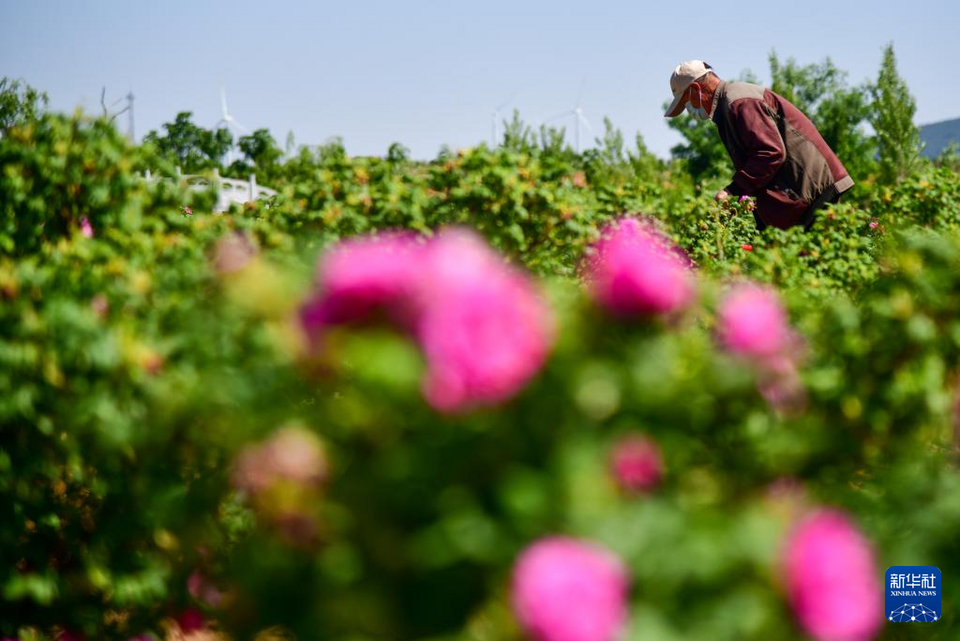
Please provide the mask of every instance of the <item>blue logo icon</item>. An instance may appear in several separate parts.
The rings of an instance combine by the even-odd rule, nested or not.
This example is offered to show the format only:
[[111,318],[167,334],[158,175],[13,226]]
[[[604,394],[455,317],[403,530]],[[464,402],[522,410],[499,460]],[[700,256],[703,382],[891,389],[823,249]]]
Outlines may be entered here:
[[887,619],[892,622],[901,623],[926,623],[935,622],[941,618],[941,571],[933,566],[892,566],[886,570],[885,606]]

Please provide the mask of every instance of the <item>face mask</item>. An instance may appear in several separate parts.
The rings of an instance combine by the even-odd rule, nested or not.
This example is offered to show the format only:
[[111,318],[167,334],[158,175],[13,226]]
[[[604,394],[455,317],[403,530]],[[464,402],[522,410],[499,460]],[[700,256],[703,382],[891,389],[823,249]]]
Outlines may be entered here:
[[686,111],[693,117],[703,120],[708,120],[709,116],[706,110],[703,106],[702,94],[698,85],[698,97],[702,107],[694,108],[689,100],[686,105]]

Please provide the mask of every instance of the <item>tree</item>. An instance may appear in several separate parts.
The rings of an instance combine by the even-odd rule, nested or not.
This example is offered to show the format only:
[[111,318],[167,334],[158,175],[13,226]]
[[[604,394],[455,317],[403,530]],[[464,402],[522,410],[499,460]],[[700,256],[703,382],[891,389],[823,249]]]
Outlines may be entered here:
[[903,178],[917,162],[921,148],[919,130],[913,120],[916,109],[915,101],[909,91],[904,79],[898,74],[893,46],[892,42],[884,48],[883,59],[876,84],[872,89],[874,100],[872,122],[878,141],[880,177],[886,182],[895,182]]
[[[695,181],[699,182],[704,180],[728,175],[732,173],[732,164],[713,123],[682,115],[668,120],[668,126],[678,132],[686,141],[674,146],[670,150],[673,157],[682,161],[687,171]],[[664,109],[669,105],[665,102]]]
[[44,111],[49,100],[46,93],[38,90],[23,82],[5,77],[0,80],[0,134],[14,126],[36,120]]
[[409,161],[410,152],[408,148],[398,142],[394,142],[389,146],[386,158],[387,162],[394,165],[401,165]]
[[510,121],[502,120],[503,132],[502,148],[509,150],[532,155],[536,152],[536,135],[533,129],[524,122],[520,117],[518,109],[514,109],[512,113],[512,117]]
[[642,183],[653,181],[663,168],[660,160],[648,150],[640,133],[635,134],[635,150],[626,149],[623,133],[616,128],[608,117],[604,117],[604,135],[595,139],[595,148],[586,150],[583,155],[587,162],[588,176],[591,182],[599,181],[619,185],[627,182]]
[[157,153],[180,166],[184,172],[191,173],[214,167],[222,169],[222,162],[225,155],[233,146],[233,137],[227,128],[209,130],[198,126],[191,121],[192,112],[180,112],[173,123],[165,123],[162,128],[166,131],[162,135],[153,130],[144,139],[144,143],[153,146]]
[[238,143],[239,149],[245,156],[258,170],[266,171],[275,166],[284,153],[270,134],[268,129],[263,128],[255,130],[252,134],[240,137]]

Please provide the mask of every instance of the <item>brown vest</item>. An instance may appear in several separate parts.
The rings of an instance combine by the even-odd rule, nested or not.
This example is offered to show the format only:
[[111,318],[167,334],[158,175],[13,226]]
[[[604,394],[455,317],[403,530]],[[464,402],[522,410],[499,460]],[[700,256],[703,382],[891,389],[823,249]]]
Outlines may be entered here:
[[722,82],[717,89],[716,108],[712,118],[737,172],[728,190],[737,195],[745,194],[756,197],[758,217],[764,224],[784,228],[808,222],[818,207],[835,199],[854,185],[853,180],[809,119],[787,100],[772,91],[753,84],[740,82]]

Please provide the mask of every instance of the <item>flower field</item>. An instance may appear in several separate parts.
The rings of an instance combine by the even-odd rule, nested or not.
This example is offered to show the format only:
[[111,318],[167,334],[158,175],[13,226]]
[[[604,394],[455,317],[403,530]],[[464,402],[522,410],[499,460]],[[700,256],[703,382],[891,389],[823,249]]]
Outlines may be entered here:
[[[646,641],[956,639],[960,628],[960,533],[960,174],[948,166],[919,165],[897,183],[861,179],[851,196],[822,213],[812,232],[753,229],[752,201],[717,203],[679,165],[621,151],[578,153],[548,140],[442,152],[433,162],[412,161],[394,147],[384,158],[351,158],[337,141],[290,156],[261,179],[280,195],[213,215],[214,192],[192,193],[175,179],[175,168],[148,145],[133,147],[103,120],[44,114],[5,129],[0,146],[0,637],[22,639],[257,639]],[[893,625],[883,611],[883,571],[893,565],[937,565],[946,582],[941,620],[925,626]],[[144,181],[147,169],[170,180]]]

